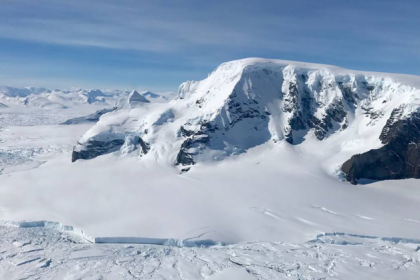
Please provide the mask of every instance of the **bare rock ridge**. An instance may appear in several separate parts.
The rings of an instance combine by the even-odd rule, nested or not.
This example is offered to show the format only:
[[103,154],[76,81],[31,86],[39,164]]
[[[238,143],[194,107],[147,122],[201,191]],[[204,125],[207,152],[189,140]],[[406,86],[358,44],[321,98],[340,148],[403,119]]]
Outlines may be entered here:
[[113,111],[117,109],[115,108],[111,108],[113,109],[103,109],[99,110],[94,113],[83,117],[79,117],[71,119],[68,120],[60,124],[63,125],[69,125],[85,123],[95,122],[99,121],[100,117],[105,114]]
[[342,165],[342,170],[345,174],[346,179],[356,185],[360,179],[381,180],[415,178],[420,178],[420,113],[413,113],[408,119],[396,119],[399,110],[395,109],[392,115],[381,133],[380,138],[384,146],[379,149],[373,149],[365,153],[352,156],[352,157]]
[[[364,142],[368,137],[372,152],[367,145],[357,148],[353,154],[359,153],[344,163],[341,168],[347,180],[355,184],[360,179],[382,180],[419,177],[419,150],[417,150],[420,107],[419,84],[401,83],[392,74],[359,72],[331,66],[276,60],[251,58],[223,63],[202,81],[189,81],[181,84],[177,98],[170,102],[154,105],[152,111],[139,93],[132,92],[128,100],[129,106],[110,113],[80,139],[75,149],[73,160],[93,158],[102,154],[122,150],[126,151],[127,135],[136,136],[149,147],[155,158],[166,158],[171,155],[168,161],[185,170],[199,162],[222,160],[226,157],[240,154],[259,145],[284,141],[292,145],[299,145],[309,141],[315,143],[327,140],[338,135],[346,135],[347,140],[343,136],[334,139]],[[142,106],[132,106],[131,103],[142,103]],[[150,150],[142,148],[143,156]]]
[[[140,150],[140,154],[146,154],[149,150],[148,144],[143,141],[143,139],[138,136],[134,136],[132,137],[128,136],[124,139],[118,138],[110,140],[111,139],[97,140],[90,140],[85,144],[83,149],[78,149],[78,145],[73,149],[72,158],[72,163],[79,159],[92,159],[98,156],[114,152],[119,150],[124,146],[130,147],[129,150],[131,152],[135,150]],[[80,145],[80,143],[77,144]]]

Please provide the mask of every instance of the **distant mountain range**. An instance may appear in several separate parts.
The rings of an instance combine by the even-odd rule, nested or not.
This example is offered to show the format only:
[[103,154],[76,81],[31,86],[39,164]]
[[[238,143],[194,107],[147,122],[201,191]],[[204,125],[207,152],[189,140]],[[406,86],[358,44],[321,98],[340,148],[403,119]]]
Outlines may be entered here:
[[[129,95],[131,91],[125,90],[110,90],[88,89],[81,89],[77,88],[69,90],[51,90],[41,87],[32,87],[18,88],[6,86],[0,86],[0,108],[6,108],[12,106],[22,106],[30,108],[60,109],[64,109],[81,105],[88,105],[113,106]],[[152,102],[165,102],[174,96],[170,93],[153,93],[149,91],[139,93]]]

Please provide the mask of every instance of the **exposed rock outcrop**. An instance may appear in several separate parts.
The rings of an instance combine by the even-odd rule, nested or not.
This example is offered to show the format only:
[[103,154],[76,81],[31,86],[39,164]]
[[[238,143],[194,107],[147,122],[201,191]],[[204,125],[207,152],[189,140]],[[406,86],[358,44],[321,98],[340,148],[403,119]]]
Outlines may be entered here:
[[141,154],[147,154],[150,149],[149,145],[138,135],[129,135],[131,134],[125,136],[123,135],[119,138],[106,139],[106,137],[101,137],[100,140],[90,139],[84,143],[79,142],[73,150],[72,157],[72,163],[79,159],[92,159],[101,155],[112,153],[117,151],[121,149],[121,154],[127,154],[134,151],[139,149]]
[[201,150],[203,150],[208,146],[210,142],[211,134],[215,132],[218,128],[214,124],[208,123],[202,123],[199,130],[196,132],[188,130],[181,126],[180,133],[182,136],[187,138],[182,144],[176,159],[175,165],[181,165],[185,166],[189,165],[193,165],[197,162],[194,161],[194,156],[199,154]]
[[362,154],[355,155],[343,164],[342,170],[345,174],[345,178],[353,184],[357,184],[360,179],[380,180],[414,178],[420,178],[420,113],[414,113],[409,117],[405,119],[398,119],[401,113],[400,109],[395,109],[381,133],[380,138],[384,146],[379,149],[374,149]]
[[92,114],[82,117],[81,117],[70,119],[60,124],[61,125],[69,125],[78,124],[95,122],[99,121],[100,117],[105,114],[111,112],[115,110],[117,108],[114,108],[110,109],[105,109],[99,110]]
[[[110,141],[106,141],[90,140],[82,145],[81,143],[78,143],[72,154],[72,163],[79,159],[92,159],[98,156],[116,151],[124,144],[124,139],[115,139]],[[78,146],[83,146],[81,147],[77,149]]]

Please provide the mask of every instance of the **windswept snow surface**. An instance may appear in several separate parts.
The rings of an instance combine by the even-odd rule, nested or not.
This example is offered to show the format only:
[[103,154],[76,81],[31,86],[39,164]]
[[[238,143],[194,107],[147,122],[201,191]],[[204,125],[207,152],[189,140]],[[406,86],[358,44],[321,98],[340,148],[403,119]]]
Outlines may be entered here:
[[38,168],[21,173],[14,173],[0,176],[0,202],[4,209],[1,215],[4,220],[35,220],[42,219],[62,222],[84,229],[89,235],[99,237],[142,237],[186,239],[198,237],[231,243],[250,241],[272,241],[303,242],[323,232],[343,232],[379,236],[418,238],[420,224],[410,220],[420,220],[419,208],[420,192],[417,180],[394,181],[377,183],[366,186],[353,186],[329,176],[312,156],[307,156],[285,144],[269,147],[264,145],[243,154],[218,163],[196,165],[189,173],[181,174],[166,162],[155,158],[145,156],[141,159],[110,154],[90,161],[82,161],[72,164],[68,153],[48,161]]
[[[3,128],[15,146],[48,147],[49,141],[72,141],[79,150],[89,140],[125,139],[137,134],[151,146],[147,154],[120,150],[89,160],[78,160],[71,164],[71,150],[56,153],[37,168],[0,175],[0,219],[10,221],[56,221],[82,229],[87,235],[104,240],[140,240],[144,238],[192,241],[207,240],[229,244],[216,248],[174,248],[137,245],[128,249],[122,245],[79,245],[69,245],[66,240],[59,239],[61,246],[49,246],[47,237],[43,242],[44,251],[66,256],[66,261],[62,262],[69,279],[95,279],[106,273],[121,271],[121,280],[136,276],[158,278],[163,268],[167,268],[179,279],[198,279],[210,276],[232,278],[245,270],[255,279],[281,279],[286,276],[316,278],[353,278],[358,273],[380,279],[390,270],[398,277],[415,279],[419,275],[416,239],[420,239],[420,189],[418,180],[387,181],[354,186],[340,180],[339,166],[352,155],[381,146],[378,136],[394,106],[410,103],[406,110],[417,110],[419,77],[377,73],[363,73],[330,66],[272,60],[248,59],[224,64],[203,81],[182,83],[177,99],[163,103],[152,102],[117,110],[103,115],[94,127],[52,125],[25,131],[38,137],[31,143],[27,143],[29,137],[18,137],[26,132],[9,124]],[[314,70],[312,85],[317,86],[316,79],[321,74],[323,82],[337,75],[368,75],[379,88],[376,99],[371,95],[363,96],[363,105],[371,105],[382,112],[377,119],[364,114],[360,106],[347,116],[348,126],[345,130],[335,125],[321,142],[310,130],[304,136],[293,134],[294,139],[305,138],[296,146],[285,141],[288,115],[280,112],[278,99],[283,83],[258,78],[252,71],[243,76],[243,70],[261,67],[261,75],[272,75],[279,66],[285,74],[294,74],[296,69]],[[192,130],[205,120],[214,120],[220,125],[234,119],[239,124],[225,134],[218,134],[215,142],[194,154],[195,165],[186,173],[180,172],[183,167],[174,165],[183,140],[180,129],[183,125]],[[234,89],[241,93],[236,101],[252,102],[257,92],[263,100],[258,108],[269,113],[263,122],[236,120],[226,104]],[[22,235],[31,240],[39,231],[46,235],[53,233],[37,229],[14,229],[3,227],[11,236]],[[12,263],[26,265],[31,270],[50,253],[23,260],[17,252]],[[314,91],[324,104],[334,104],[338,90]],[[128,257],[134,251],[145,252],[155,258],[134,257],[121,267],[113,267],[120,257]],[[132,266],[139,261],[145,269],[137,272]],[[87,253],[72,253],[73,246],[80,247]],[[320,238],[328,244],[306,243]],[[405,239],[410,245],[393,243]],[[98,267],[96,272],[86,271],[91,266]],[[333,232],[346,233],[342,235],[330,237]],[[264,73],[267,66],[274,72]],[[2,271],[18,271],[7,267]]]
[[129,279],[163,279],[196,280],[200,279],[219,280],[239,279],[243,280],[306,279],[417,279],[420,266],[418,251],[419,244],[415,241],[392,240],[376,237],[350,235],[339,233],[319,236],[315,239],[304,243],[272,242],[250,242],[225,246],[197,247],[162,246],[150,245],[92,244],[69,231],[60,231],[54,228],[19,228],[3,225],[0,229],[0,279],[56,279],[77,280],[100,279],[120,280]]

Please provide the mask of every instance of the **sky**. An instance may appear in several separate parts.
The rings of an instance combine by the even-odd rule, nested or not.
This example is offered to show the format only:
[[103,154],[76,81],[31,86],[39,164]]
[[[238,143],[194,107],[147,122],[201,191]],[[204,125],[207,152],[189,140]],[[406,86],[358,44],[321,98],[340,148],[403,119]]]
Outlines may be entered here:
[[222,62],[249,57],[273,58],[335,65],[356,70],[403,73],[420,75],[420,0],[414,0],[259,0],[147,0],[76,0],[68,1],[46,0],[0,0],[0,84],[14,86],[43,86],[51,88],[68,88],[72,87],[138,89],[160,91],[177,91],[179,85],[186,80],[201,80]]

